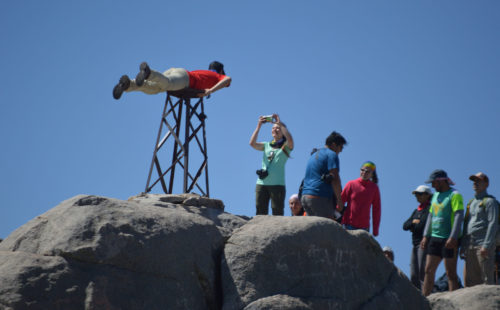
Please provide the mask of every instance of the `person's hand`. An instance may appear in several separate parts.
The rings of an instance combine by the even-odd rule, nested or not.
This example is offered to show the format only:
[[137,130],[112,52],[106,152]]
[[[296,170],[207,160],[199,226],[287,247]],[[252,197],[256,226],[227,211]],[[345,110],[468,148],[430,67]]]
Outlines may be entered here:
[[466,257],[465,252],[466,254],[466,251],[464,247],[462,246],[460,249],[459,254],[459,256],[461,259],[465,259]]
[[445,244],[445,248],[449,249],[453,249],[457,247],[458,243],[458,241],[457,240],[453,238],[449,238],[449,240],[448,238]]
[[211,96],[209,95],[213,92],[209,89],[205,89],[203,95],[201,96]]
[[415,219],[411,222],[414,224],[419,224],[420,222],[420,220],[419,219]]
[[420,244],[421,249],[425,249],[427,247],[428,239],[427,237],[423,237],[423,238]]
[[277,124],[279,125],[280,123],[280,119],[278,114],[272,114],[273,118],[273,119],[276,121],[272,123]]
[[344,206],[339,204],[338,203],[336,207],[337,211],[342,212],[344,208]]
[[260,126],[267,122],[267,121],[264,116],[260,116],[258,121],[258,125]]
[[481,247],[480,251],[480,255],[484,258],[488,258],[489,254],[488,256],[488,250],[486,248],[482,247]]

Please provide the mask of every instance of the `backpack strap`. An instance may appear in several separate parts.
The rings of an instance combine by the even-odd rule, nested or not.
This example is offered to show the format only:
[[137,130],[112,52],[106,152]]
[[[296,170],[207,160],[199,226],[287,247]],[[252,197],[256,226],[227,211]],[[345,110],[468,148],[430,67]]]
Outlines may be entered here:
[[286,145],[286,143],[284,143],[281,147],[281,149],[285,154],[288,158],[290,158],[290,154],[288,152],[285,147]]
[[467,220],[470,215],[470,206],[472,202],[475,199],[470,199],[466,206],[466,212],[464,217],[464,221],[466,218]]

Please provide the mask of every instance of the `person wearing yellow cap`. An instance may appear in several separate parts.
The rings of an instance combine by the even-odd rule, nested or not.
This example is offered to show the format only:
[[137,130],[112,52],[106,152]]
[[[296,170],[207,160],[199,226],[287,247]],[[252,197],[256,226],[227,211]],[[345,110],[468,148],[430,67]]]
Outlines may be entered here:
[[496,243],[495,241],[498,228],[498,207],[496,199],[492,196],[488,194],[487,189],[489,185],[489,177],[485,174],[480,172],[468,178],[473,182],[473,188],[475,192],[474,198],[470,200],[467,205],[464,223],[464,234],[463,243],[461,251],[461,257],[465,258],[464,275],[464,283],[467,288],[479,284],[495,284],[494,273],[495,249]]
[[360,167],[360,178],[347,182],[341,194],[341,198],[347,205],[342,218],[342,223],[345,228],[349,230],[361,229],[369,231],[370,225],[370,211],[372,211],[372,224],[373,222],[372,232],[374,236],[378,236],[381,216],[381,202],[379,189],[377,184],[378,178],[375,165],[372,161],[367,161]]

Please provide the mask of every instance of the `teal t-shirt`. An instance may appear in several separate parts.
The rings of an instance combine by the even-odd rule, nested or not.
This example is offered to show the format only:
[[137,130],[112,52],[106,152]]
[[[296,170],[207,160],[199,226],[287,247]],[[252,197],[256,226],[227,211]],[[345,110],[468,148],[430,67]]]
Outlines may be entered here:
[[432,230],[431,237],[444,238],[444,239],[449,238],[453,225],[455,212],[458,210],[464,210],[463,203],[463,199],[461,194],[451,188],[450,190],[441,193],[437,192],[433,195],[429,212],[432,213]]
[[[257,178],[257,184],[262,185],[281,185],[285,186],[285,165],[288,159],[288,157],[285,153],[282,148],[274,148],[270,146],[270,142],[264,142],[264,147],[262,163],[262,169],[266,169],[268,172],[268,176],[263,179]],[[286,144],[284,148],[289,155],[291,151]]]

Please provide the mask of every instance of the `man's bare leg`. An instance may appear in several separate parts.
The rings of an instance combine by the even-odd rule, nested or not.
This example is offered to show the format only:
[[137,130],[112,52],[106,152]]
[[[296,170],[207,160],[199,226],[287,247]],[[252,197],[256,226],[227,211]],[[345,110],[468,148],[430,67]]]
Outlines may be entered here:
[[442,258],[438,256],[428,254],[426,259],[425,274],[423,287],[423,291],[424,296],[428,296],[431,293],[434,286],[435,273],[440,262],[441,262]]
[[456,255],[452,258],[445,258],[444,261],[445,268],[448,280],[449,290],[450,292],[459,288],[458,281],[458,276],[456,271],[457,263],[457,255]]

